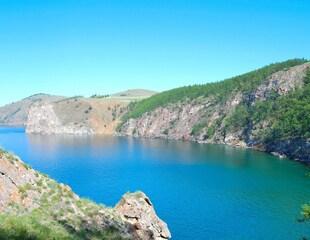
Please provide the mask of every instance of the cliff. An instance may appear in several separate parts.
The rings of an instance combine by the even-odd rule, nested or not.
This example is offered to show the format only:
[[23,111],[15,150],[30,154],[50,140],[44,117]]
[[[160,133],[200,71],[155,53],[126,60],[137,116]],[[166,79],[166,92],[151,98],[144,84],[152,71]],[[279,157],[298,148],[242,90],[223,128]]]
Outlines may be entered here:
[[28,115],[27,125],[26,129],[27,133],[52,134],[89,134],[87,135],[96,134],[112,134],[117,124],[119,118],[128,104],[128,102],[114,99],[86,98],[71,98],[47,104],[41,104],[33,105],[30,109]]
[[120,125],[118,134],[127,136],[174,139],[196,141],[202,143],[215,143],[254,148],[301,161],[310,162],[310,128],[309,96],[310,86],[310,63],[303,60],[291,60],[285,62],[271,65],[237,77],[216,83],[179,88],[159,94],[130,106],[130,111],[123,117],[123,121]]
[[115,208],[108,208],[78,197],[68,186],[58,183],[44,175],[32,169],[15,156],[1,150],[0,153],[0,239],[31,239],[46,240],[51,239],[55,240],[60,239],[120,239],[161,240],[170,238],[170,233],[165,223],[157,217],[152,204],[148,197],[143,192],[131,193],[125,194]]
[[[310,163],[309,145],[310,133],[310,69],[310,63],[303,59],[294,59],[283,62],[272,64],[245,74],[222,81],[208,84],[183,87],[156,94],[148,98],[141,90],[128,91],[111,96],[95,96],[91,98],[70,98],[46,104],[35,104],[30,108],[28,118],[26,131],[30,133],[49,134],[114,134],[139,137],[160,138],[195,141],[202,143],[214,143],[253,148],[301,161]],[[133,92],[141,96],[134,99]]]
[[84,135],[101,134],[112,135],[115,131],[115,129],[120,122],[120,119],[125,112],[129,103],[133,101],[141,100],[154,94],[154,92],[140,89],[128,90],[111,96],[107,95],[95,95],[90,98],[74,97],[48,103],[41,103],[33,104],[29,110],[26,126],[26,133],[47,134],[69,134]]
[[64,97],[45,94],[35,94],[35,95],[28,97],[16,102],[0,107],[0,125],[24,126],[26,125],[29,110],[33,104],[37,103],[35,104],[42,103],[40,104],[48,103],[60,100],[64,98]]

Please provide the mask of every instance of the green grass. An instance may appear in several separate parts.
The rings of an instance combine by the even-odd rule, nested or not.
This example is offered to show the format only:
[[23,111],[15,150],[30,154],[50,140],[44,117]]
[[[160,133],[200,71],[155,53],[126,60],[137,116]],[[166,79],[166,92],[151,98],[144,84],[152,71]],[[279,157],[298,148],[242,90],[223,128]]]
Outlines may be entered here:
[[0,216],[0,240],[80,240],[89,239],[116,240],[120,240],[124,239],[119,234],[117,230],[111,227],[102,231],[95,230],[93,231],[90,230],[88,231],[82,229],[79,231],[74,231],[66,226],[65,222],[62,223],[58,221],[52,220],[47,216],[43,215],[39,212],[34,212],[29,214],[21,216],[8,215],[2,214]]
[[74,238],[65,228],[56,222],[53,222],[41,219],[42,216],[39,216],[35,214],[32,215],[18,216],[0,215],[0,239],[3,240],[61,240],[73,240]]
[[[100,220],[110,219],[112,225],[115,220],[115,226],[122,224],[122,220],[116,220],[111,210],[95,203],[89,200],[77,198],[71,190],[66,186],[61,185],[44,175],[36,171],[35,175],[37,178],[35,182],[31,183],[27,183],[18,187],[19,193],[22,199],[30,197],[34,204],[31,204],[32,207],[26,207],[18,202],[9,202],[4,211],[0,213],[0,240],[74,240],[82,240],[86,239],[93,240],[101,239],[105,240],[118,240],[123,239],[119,230],[112,227],[108,227],[102,228]],[[0,155],[6,160],[11,162],[10,158],[15,159],[13,164],[23,164],[20,160],[13,155],[6,152],[0,149]]]
[[305,59],[294,59],[283,62],[272,64],[254,71],[219,82],[182,87],[163,92],[141,101],[130,104],[128,113],[123,118],[123,122],[131,118],[138,118],[143,114],[151,111],[158,107],[164,106],[181,101],[190,100],[202,97],[207,97],[212,96],[218,101],[226,101],[231,94],[239,91],[242,92],[249,92],[256,88],[260,84],[269,76],[275,72],[289,68],[307,62]]

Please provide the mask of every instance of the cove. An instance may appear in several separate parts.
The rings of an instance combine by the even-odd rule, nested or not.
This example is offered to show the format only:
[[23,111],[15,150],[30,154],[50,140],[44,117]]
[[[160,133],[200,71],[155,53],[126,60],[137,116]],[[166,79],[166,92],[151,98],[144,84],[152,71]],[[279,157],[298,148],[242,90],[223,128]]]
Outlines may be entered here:
[[121,137],[77,136],[49,136],[27,135],[23,128],[0,127],[0,146],[16,154],[35,169],[47,174],[58,181],[70,185],[75,192],[79,195],[110,206],[114,205],[125,191],[142,190],[151,198],[160,217],[168,223],[174,240],[193,239],[197,240],[214,239],[279,239],[283,240],[299,239],[303,236],[310,236],[310,226],[305,223],[297,223],[300,207],[303,203],[310,201],[310,178],[305,175],[309,172],[309,168],[296,162],[247,149],[240,149],[219,145],[203,145],[195,143],[154,139],[138,139]]

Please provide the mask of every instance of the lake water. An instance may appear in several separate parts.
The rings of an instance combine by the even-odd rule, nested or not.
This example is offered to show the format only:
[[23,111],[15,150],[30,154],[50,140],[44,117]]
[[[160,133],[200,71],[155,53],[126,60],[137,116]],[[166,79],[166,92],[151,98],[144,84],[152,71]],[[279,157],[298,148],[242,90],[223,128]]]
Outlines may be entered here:
[[301,205],[310,201],[310,178],[305,176],[308,171],[307,167],[292,161],[279,159],[270,155],[254,151],[214,145],[200,145],[195,143],[161,140],[139,139],[116,137],[32,136],[26,135],[23,128],[9,128],[1,127],[0,132],[0,146],[18,155],[26,162],[36,169],[59,181],[70,185],[76,193],[100,203],[112,206],[116,204],[123,194],[128,191],[142,190],[151,198],[160,217],[167,222],[172,233],[174,240],[234,239],[238,240],[259,239],[287,240],[298,239],[305,235],[310,236],[310,225],[297,222]]

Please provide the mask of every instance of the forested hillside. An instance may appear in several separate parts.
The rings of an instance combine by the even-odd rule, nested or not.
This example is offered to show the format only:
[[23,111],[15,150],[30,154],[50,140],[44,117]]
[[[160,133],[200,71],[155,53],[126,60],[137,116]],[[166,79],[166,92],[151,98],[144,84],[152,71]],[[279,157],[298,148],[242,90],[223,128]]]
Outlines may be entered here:
[[157,94],[151,97],[139,102],[134,103],[130,106],[130,110],[124,119],[135,118],[140,117],[143,113],[151,111],[158,107],[167,105],[171,103],[175,103],[187,99],[194,99],[200,97],[205,97],[212,96],[216,98],[220,101],[224,101],[228,99],[230,95],[237,91],[245,92],[249,92],[256,88],[260,84],[269,76],[274,73],[307,62],[307,60],[303,59],[293,59],[287,61],[268,65],[264,67],[245,74],[228,79],[219,82],[209,83],[203,85],[199,85],[187,86],[174,89]]
[[161,93],[139,102],[131,104],[127,113],[118,129],[120,134],[147,137],[155,137],[196,141],[203,143],[222,143],[237,146],[250,147],[303,161],[310,161],[310,146],[309,142],[310,130],[310,63],[303,59],[294,59],[283,62],[272,64],[254,71],[222,81],[208,84],[183,87]]

